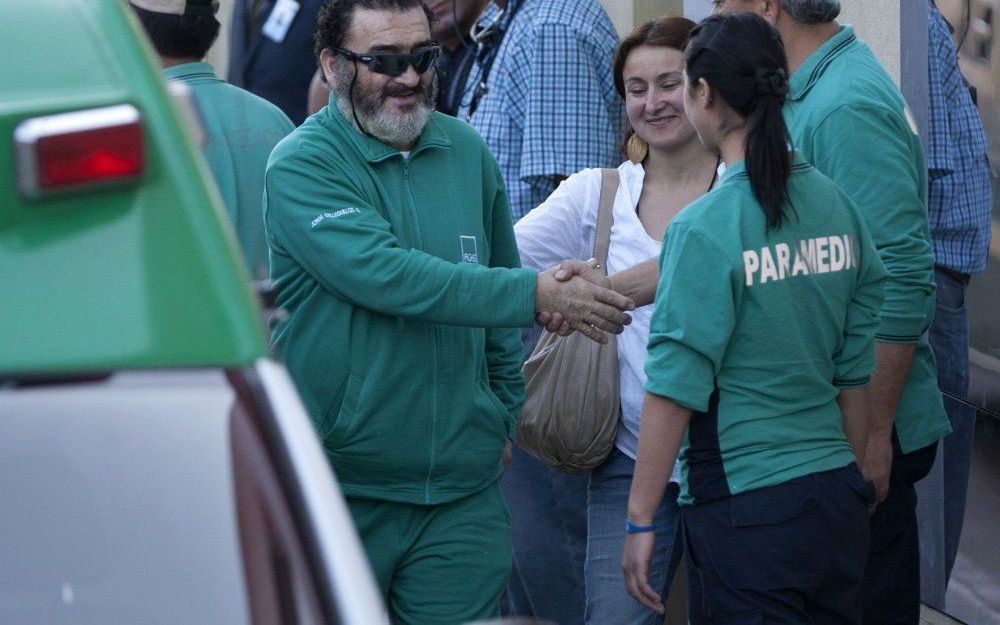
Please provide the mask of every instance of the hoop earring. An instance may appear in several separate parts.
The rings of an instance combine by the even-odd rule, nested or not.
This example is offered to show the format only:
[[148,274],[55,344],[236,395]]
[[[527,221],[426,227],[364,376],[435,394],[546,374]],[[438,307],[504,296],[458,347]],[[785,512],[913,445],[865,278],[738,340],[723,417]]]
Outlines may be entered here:
[[630,161],[637,164],[643,162],[647,156],[649,147],[647,143],[633,131],[626,143],[626,154]]

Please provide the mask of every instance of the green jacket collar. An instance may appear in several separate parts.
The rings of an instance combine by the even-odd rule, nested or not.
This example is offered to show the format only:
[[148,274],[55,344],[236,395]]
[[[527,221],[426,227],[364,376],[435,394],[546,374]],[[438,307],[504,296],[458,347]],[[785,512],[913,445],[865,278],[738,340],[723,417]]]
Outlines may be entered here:
[[846,25],[841,27],[840,31],[811,54],[803,65],[799,67],[791,77],[789,99],[797,101],[802,99],[812,87],[821,77],[830,63],[853,43],[857,40],[853,27]]
[[217,80],[221,80],[216,76],[215,71],[212,65],[206,62],[191,62],[172,66],[162,70],[162,75],[169,80],[184,80],[194,78],[212,78]]
[[718,186],[720,186],[740,175],[746,176],[746,172],[745,159],[740,159],[740,160],[726,166],[725,170],[721,178],[720,178]]
[[[333,124],[338,127],[341,133],[348,138],[357,150],[371,163],[377,163],[400,154],[400,150],[377,139],[361,133],[354,124],[345,119],[334,101],[335,95],[331,93],[326,112],[327,119]],[[411,152],[411,157],[429,148],[446,148],[451,146],[451,141],[447,135],[441,128],[436,119],[438,113],[432,113],[420,136]]]

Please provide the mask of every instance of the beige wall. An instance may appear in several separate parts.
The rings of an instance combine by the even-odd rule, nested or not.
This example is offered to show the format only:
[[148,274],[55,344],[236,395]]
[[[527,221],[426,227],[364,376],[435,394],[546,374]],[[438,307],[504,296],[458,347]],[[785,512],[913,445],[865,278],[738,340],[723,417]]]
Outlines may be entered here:
[[219,76],[225,78],[227,74],[228,62],[229,38],[229,33],[233,3],[232,1],[224,1],[220,3],[220,9],[216,16],[221,24],[220,34],[218,38],[206,55],[206,60],[213,65],[216,71]]
[[628,33],[634,26],[663,15],[682,15],[684,8],[684,0],[600,0],[614,23],[620,35]]
[[634,23],[634,9],[632,0],[599,0],[612,20],[619,34],[627,33],[632,27]]
[[635,23],[638,24],[666,15],[684,15],[684,4],[683,0],[633,0],[635,15]]
[[863,0],[842,0],[842,11],[839,22],[852,25],[860,38],[869,44],[884,66],[898,84],[900,79],[902,57],[901,50],[900,23],[901,24],[900,2]]

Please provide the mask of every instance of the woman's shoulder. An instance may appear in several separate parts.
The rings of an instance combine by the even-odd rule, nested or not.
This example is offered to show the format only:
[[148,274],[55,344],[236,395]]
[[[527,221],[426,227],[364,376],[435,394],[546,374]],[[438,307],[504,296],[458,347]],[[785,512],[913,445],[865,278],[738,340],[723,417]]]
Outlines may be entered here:
[[[604,175],[605,168],[589,168],[578,171],[562,183],[574,187],[574,190],[587,196],[589,209],[596,214],[600,195],[605,180]],[[608,168],[608,171],[617,171],[618,177],[617,186],[618,190],[623,187],[632,188],[638,185],[641,189],[644,172],[642,165],[626,161],[615,168]]]
[[[591,222],[596,214],[604,181],[604,168],[586,168],[571,175],[562,182],[554,195],[572,196],[579,204],[586,216],[591,216]],[[641,182],[642,167],[627,161],[610,171],[618,171],[618,187],[634,184],[637,174]]]
[[[582,169],[568,177],[565,182],[577,185],[585,185],[599,188],[603,178],[603,172],[605,168],[594,167]],[[643,175],[643,170],[642,165],[627,160],[614,168],[609,168],[617,171],[619,175],[620,184],[624,184],[637,176],[641,178]]]

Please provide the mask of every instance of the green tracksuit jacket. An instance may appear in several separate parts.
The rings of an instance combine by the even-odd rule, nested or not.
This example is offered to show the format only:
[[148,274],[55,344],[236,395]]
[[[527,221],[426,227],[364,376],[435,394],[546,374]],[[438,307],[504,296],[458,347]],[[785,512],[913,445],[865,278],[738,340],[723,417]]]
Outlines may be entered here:
[[908,453],[936,442],[951,430],[937,385],[934,356],[923,334],[933,320],[934,306],[933,254],[928,225],[926,203],[926,170],[920,140],[901,94],[868,47],[858,40],[849,26],[842,27],[839,33],[822,45],[793,73],[784,113],[794,147],[821,172],[833,180],[849,195],[864,217],[888,274],[876,341],[916,344],[916,350],[897,409],[894,421],[903,453]]
[[164,78],[182,82],[188,86],[198,111],[203,134],[202,151],[224,203],[227,213],[235,231],[249,270],[254,278],[267,277],[267,249],[264,238],[261,208],[264,172],[269,155],[277,143],[294,129],[294,125],[278,107],[256,95],[232,85],[218,78],[210,64],[202,62],[174,65],[163,70]]
[[308,119],[274,149],[266,173],[264,218],[278,303],[289,315],[274,327],[273,342],[296,382],[346,496],[422,504],[445,503],[482,490],[500,476],[502,447],[511,435],[523,400],[519,327],[533,324],[535,272],[520,267],[505,190],[497,165],[476,132],[463,122],[434,112],[408,158],[395,149],[357,131],[332,105]]

